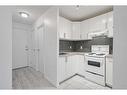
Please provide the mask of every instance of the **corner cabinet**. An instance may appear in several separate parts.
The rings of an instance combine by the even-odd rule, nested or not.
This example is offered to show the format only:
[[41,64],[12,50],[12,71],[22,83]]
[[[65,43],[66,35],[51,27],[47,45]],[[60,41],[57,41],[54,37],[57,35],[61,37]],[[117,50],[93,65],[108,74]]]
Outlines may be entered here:
[[79,55],[75,54],[77,55],[69,55],[63,56],[59,56],[58,71],[58,77],[59,83],[71,77],[76,74],[78,74],[84,76],[85,76],[85,69],[84,65],[85,67],[84,62],[85,62],[84,59],[84,55]]
[[59,38],[62,39],[71,39],[72,33],[71,35],[72,27],[71,21],[68,20],[62,17],[59,17]]
[[75,56],[60,56],[59,58],[58,71],[58,75],[59,83],[69,78],[74,75],[75,75],[76,71],[76,63]]
[[72,22],[72,39],[75,40],[81,40],[82,36],[81,35],[81,30],[80,32],[81,27],[79,26],[81,26],[81,22]]

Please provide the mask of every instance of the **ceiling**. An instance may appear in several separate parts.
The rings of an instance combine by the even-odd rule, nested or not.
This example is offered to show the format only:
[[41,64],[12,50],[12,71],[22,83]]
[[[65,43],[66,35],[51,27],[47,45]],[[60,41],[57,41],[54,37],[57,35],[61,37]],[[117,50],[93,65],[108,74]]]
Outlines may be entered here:
[[[111,6],[79,6],[78,10],[77,8],[76,10],[76,6],[56,6],[60,8],[60,15],[72,21],[81,21],[95,16],[108,12],[113,10],[113,7]],[[47,10],[52,6],[14,6],[13,15],[12,17],[13,21],[22,23],[27,24],[33,24],[36,20],[38,18]],[[23,18],[19,15],[19,11],[20,13],[22,10],[22,12],[26,12],[30,15],[29,18],[25,19],[27,18]]]
[[113,10],[113,6],[79,6],[77,10],[76,7],[77,6],[60,6],[60,15],[72,21],[81,21],[89,18],[94,17],[98,15],[100,15]]
[[[14,9],[13,11],[12,18],[13,21],[26,24],[33,24],[36,20],[38,18],[48,9],[51,7],[49,6],[14,6],[13,10]],[[25,12],[29,14],[29,17],[27,18],[22,18],[19,14],[19,12]]]

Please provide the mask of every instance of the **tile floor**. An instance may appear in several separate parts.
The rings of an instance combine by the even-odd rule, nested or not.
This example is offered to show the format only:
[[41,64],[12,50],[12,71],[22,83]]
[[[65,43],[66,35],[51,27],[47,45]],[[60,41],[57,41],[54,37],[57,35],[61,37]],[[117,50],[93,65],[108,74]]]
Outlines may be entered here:
[[29,67],[25,67],[27,68],[24,68],[13,70],[12,75],[13,79],[12,80],[12,85],[13,89],[84,89],[82,90],[89,89],[87,90],[92,89],[109,89],[111,88],[101,86],[95,83],[89,81],[84,78],[77,75],[66,81],[60,84],[61,85],[57,88],[52,85],[49,81],[45,79],[43,75],[39,72],[38,72],[33,69]]
[[62,83],[61,84],[59,87],[59,89],[89,89],[87,90],[92,89],[107,89],[105,90],[110,89],[112,89],[108,87],[104,87],[102,86],[87,80],[84,78],[77,75],[68,80]]

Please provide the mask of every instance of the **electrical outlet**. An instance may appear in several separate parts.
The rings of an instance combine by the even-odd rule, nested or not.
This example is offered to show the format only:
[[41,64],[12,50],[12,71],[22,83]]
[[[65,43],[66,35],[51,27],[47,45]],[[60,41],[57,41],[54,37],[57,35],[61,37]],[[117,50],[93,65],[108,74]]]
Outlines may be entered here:
[[83,48],[81,45],[80,47],[81,51]]

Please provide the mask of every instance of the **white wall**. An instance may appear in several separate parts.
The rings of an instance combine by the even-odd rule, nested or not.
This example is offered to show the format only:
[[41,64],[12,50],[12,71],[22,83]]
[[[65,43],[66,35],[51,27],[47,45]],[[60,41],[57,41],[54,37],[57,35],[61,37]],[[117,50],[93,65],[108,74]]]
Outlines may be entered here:
[[57,32],[58,28],[57,30],[58,26],[57,27],[58,23],[58,16],[59,18],[58,9],[56,8],[52,8],[48,10],[44,13],[44,59],[45,69],[44,73],[46,78],[55,86],[57,86],[57,69],[58,53],[59,48],[58,45],[59,45],[58,40],[59,42],[58,37],[58,30]]
[[11,11],[10,9],[12,8],[5,6],[7,7],[0,7],[0,13],[1,11],[0,18],[0,34],[1,32],[0,37],[0,89],[11,89],[12,87],[12,18]]
[[32,47],[32,31],[31,33],[32,29],[32,25],[30,25],[19,23],[13,21],[12,24],[12,36],[13,38],[12,45],[13,43],[12,48],[12,67],[13,69],[22,67],[29,66],[30,61],[31,63],[32,58],[30,58],[29,51],[25,51],[25,46],[26,46],[31,49]]
[[114,49],[113,51],[114,55],[113,53],[114,56],[113,69],[113,88],[116,89],[127,89],[127,6],[115,6],[114,9],[114,37],[113,44],[114,42],[113,49]]

